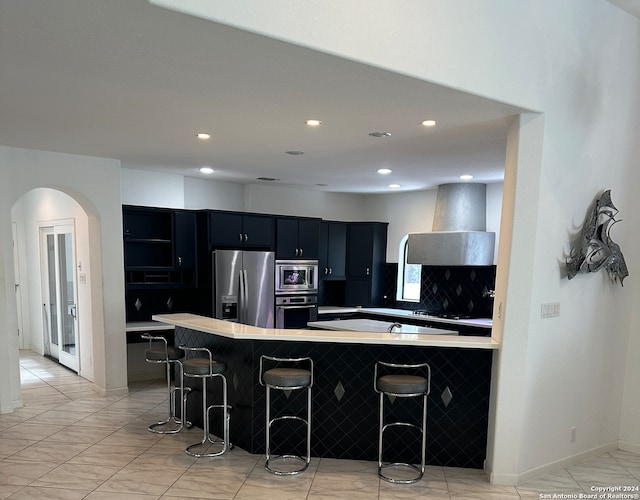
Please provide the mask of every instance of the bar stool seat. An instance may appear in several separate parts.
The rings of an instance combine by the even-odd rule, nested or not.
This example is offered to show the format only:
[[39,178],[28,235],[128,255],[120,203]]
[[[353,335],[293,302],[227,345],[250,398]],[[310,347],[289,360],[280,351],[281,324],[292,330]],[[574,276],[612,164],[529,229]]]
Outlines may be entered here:
[[[260,359],[260,384],[266,387],[266,413],[265,442],[266,454],[265,469],[270,472],[277,475],[296,475],[306,470],[310,464],[311,452],[311,389],[313,385],[313,362],[310,357],[298,358],[281,358],[262,355]],[[304,423],[306,427],[306,457],[288,454],[271,457],[271,426],[275,423],[283,420],[295,420]],[[290,391],[307,389],[307,414],[306,419],[296,415],[286,414],[271,418],[271,389]],[[272,462],[281,461],[281,460],[291,459],[304,463],[301,467],[291,470],[274,469]],[[300,368],[296,366],[299,363],[309,363],[309,369]],[[265,371],[265,362],[278,365]],[[280,366],[283,364],[293,364],[294,366]]]
[[[146,333],[141,335],[142,339],[149,340],[149,348],[145,350],[145,360],[150,363],[157,363],[166,364],[166,372],[167,388],[169,395],[169,410],[167,419],[152,424],[148,426],[148,431],[160,434],[174,434],[180,432],[184,426],[190,427],[191,423],[186,420],[186,401],[187,397],[190,392],[189,388],[184,389],[184,384],[182,364],[181,360],[185,357],[185,352],[181,349],[168,345],[167,339],[163,336],[153,335]],[[171,364],[180,370],[176,374],[180,386],[172,385],[171,368]],[[180,393],[180,419],[176,415],[176,393]]]
[[[381,479],[393,483],[411,484],[418,481],[423,477],[425,468],[426,438],[427,398],[430,392],[431,371],[428,363],[412,364],[397,364],[378,361],[375,366],[374,373],[374,390],[380,394],[379,404],[378,475]],[[421,462],[419,467],[413,464],[405,462],[383,462],[383,440],[384,432],[390,428],[395,426],[412,428],[418,430],[421,435]],[[385,395],[402,398],[422,397],[422,421],[420,427],[413,422],[399,421],[385,423],[384,399]],[[392,467],[403,467],[417,471],[418,475],[409,479],[393,478],[386,474],[385,469]]]
[[422,394],[428,390],[428,381],[424,377],[408,375],[388,375],[378,378],[378,390],[385,393],[400,394],[406,395],[409,394]]
[[263,380],[265,383],[275,387],[284,387],[288,388],[293,387],[305,387],[311,384],[311,372],[308,370],[292,368],[274,368],[263,373]]
[[[180,348],[190,353],[206,353],[208,357],[187,357],[182,363],[185,377],[198,378],[202,380],[203,437],[200,442],[189,445],[185,450],[188,455],[196,457],[216,457],[222,455],[232,448],[230,441],[229,430],[230,411],[231,407],[228,403],[227,394],[227,382],[224,373],[227,367],[225,363],[214,359],[211,351],[206,348],[189,347],[181,344]],[[222,404],[207,404],[207,380],[220,377],[222,385]],[[222,409],[223,427],[223,440],[214,440],[210,431],[210,413],[211,409]],[[201,452],[195,451],[200,447],[210,445],[208,444],[222,444],[221,450],[214,452]]]

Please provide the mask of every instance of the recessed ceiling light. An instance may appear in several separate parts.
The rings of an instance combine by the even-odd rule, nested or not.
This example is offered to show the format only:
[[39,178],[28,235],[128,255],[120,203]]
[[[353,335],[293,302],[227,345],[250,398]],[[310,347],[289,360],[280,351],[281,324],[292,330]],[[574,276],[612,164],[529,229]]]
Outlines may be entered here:
[[205,140],[210,139],[210,134],[206,133],[198,133],[197,136],[198,139]]
[[297,155],[302,155],[305,153],[302,151],[292,150],[284,152],[287,154],[296,156]]
[[202,167],[198,170],[202,173],[205,174],[210,174],[214,173],[214,169],[210,167]]
[[395,189],[400,188],[400,184],[399,184],[393,183],[395,184],[390,184],[388,187],[392,189]]
[[392,171],[391,169],[387,168],[381,168],[377,170],[377,173],[384,175],[390,174]]
[[434,120],[428,119],[429,120],[424,120],[422,123],[423,126],[428,127],[433,127],[438,123]]
[[458,177],[462,180],[471,180],[473,179],[473,175],[465,174]]
[[322,121],[315,119],[310,119],[305,121],[306,125],[307,125],[310,127],[317,127],[321,125],[322,125]]
[[391,136],[391,133],[389,132],[371,132],[367,135],[378,138],[385,138]]

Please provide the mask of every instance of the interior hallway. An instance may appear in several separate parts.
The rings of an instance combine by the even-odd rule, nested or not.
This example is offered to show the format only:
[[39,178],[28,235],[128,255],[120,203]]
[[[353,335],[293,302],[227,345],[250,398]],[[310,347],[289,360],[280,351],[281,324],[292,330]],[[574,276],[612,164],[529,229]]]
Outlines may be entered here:
[[[148,424],[162,418],[166,413],[166,387],[162,382],[131,384],[129,395],[124,397],[102,397],[93,392],[90,383],[61,366],[30,351],[22,351],[20,359],[24,407],[11,414],[0,415],[0,499],[110,499],[206,498],[223,499],[394,499],[417,498],[440,499],[541,499],[547,494],[593,494],[592,486],[640,486],[640,455],[619,451],[608,453],[597,458],[539,478],[517,487],[489,485],[482,471],[444,467],[428,467],[424,479],[415,485],[394,485],[377,479],[375,462],[326,459],[313,459],[309,470],[297,477],[277,477],[263,470],[264,458],[235,448],[223,458],[191,458],[184,453],[185,445],[201,440],[201,429],[195,428],[173,436],[153,434],[147,431]],[[638,498],[638,490],[626,493]]]

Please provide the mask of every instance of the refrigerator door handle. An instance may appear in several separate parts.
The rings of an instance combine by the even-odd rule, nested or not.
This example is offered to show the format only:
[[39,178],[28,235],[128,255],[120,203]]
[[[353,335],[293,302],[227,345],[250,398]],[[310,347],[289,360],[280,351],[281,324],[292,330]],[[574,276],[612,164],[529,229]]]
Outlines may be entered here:
[[245,293],[244,274],[244,270],[240,269],[239,272],[239,287],[238,310],[238,319],[240,323],[244,324],[246,315],[245,313],[246,303],[245,305],[246,299]]
[[241,275],[241,283],[242,305],[242,310],[243,318],[242,323],[247,324],[249,319],[248,302],[248,296],[249,298],[248,289],[248,285],[247,272],[245,268],[240,271]]

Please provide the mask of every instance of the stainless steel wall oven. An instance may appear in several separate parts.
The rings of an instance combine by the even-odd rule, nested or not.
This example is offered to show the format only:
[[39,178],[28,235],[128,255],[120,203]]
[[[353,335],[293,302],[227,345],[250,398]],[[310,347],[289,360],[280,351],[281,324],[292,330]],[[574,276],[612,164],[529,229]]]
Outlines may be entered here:
[[317,320],[318,260],[276,260],[275,267],[275,328],[301,329],[307,327],[307,322]]

